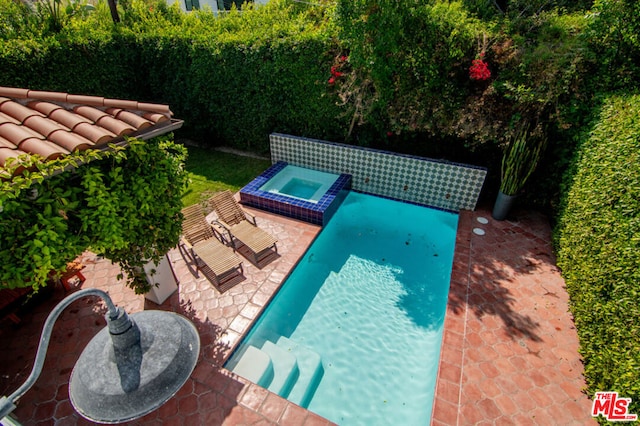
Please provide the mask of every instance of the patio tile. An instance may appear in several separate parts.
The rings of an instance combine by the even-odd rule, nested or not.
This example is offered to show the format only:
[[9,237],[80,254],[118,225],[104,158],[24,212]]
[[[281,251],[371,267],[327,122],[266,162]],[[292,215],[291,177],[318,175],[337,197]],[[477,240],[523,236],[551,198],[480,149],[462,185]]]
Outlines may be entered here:
[[[486,209],[460,214],[455,256],[432,419],[432,425],[471,424],[596,424],[590,416],[590,400],[581,392],[584,387],[577,335],[567,306],[568,298],[551,250],[549,225],[544,217],[536,213],[517,212],[514,220],[479,225],[474,219],[479,216],[491,217]],[[191,377],[177,395],[156,411],[130,424],[141,425],[197,424],[218,425],[258,424],[275,425],[330,425],[329,421],[270,393],[221,367],[248,327],[268,302],[319,231],[318,227],[249,208],[256,215],[260,226],[278,237],[280,257],[260,269],[245,260],[244,279],[222,295],[199,271],[196,277],[194,268],[179,250],[171,250],[169,257],[179,282],[179,290],[160,306],[137,295],[117,279],[118,266],[91,253],[83,254],[85,281],[81,287],[97,287],[107,290],[116,303],[131,313],[147,309],[158,309],[178,312],[191,320],[200,333],[202,348],[199,362]],[[75,303],[64,311],[55,327],[45,369],[34,387],[24,395],[15,413],[25,425],[48,424],[91,424],[73,412],[67,390],[70,371],[84,345],[104,326],[104,306],[95,304],[94,297]],[[30,370],[42,325],[48,313],[65,294],[62,289],[55,289],[51,297],[22,315],[23,321],[18,327],[3,324],[0,333],[0,362],[3,366],[0,378],[0,392],[7,395],[21,384]],[[471,228],[482,226],[486,236],[471,234]]]
[[[490,219],[488,224],[482,225],[486,236],[458,234],[456,251],[461,247],[469,250],[468,267],[469,273],[466,303],[458,306],[462,311],[454,311],[457,316],[465,315],[466,320],[461,379],[462,398],[455,424],[480,424],[483,420],[493,424],[596,424],[589,414],[590,401],[581,391],[584,383],[576,333],[568,309],[568,299],[563,281],[555,264],[550,242],[551,237],[550,228],[544,217],[534,212],[521,212],[515,213],[515,219],[501,222]],[[476,212],[461,212],[459,227],[478,216],[490,217],[489,211],[480,209]],[[465,270],[464,260],[457,257],[454,274]],[[439,379],[436,404],[439,399],[443,380]],[[569,402],[573,403],[571,414],[563,406]],[[447,309],[447,318],[453,310]],[[434,410],[434,419],[439,420]]]

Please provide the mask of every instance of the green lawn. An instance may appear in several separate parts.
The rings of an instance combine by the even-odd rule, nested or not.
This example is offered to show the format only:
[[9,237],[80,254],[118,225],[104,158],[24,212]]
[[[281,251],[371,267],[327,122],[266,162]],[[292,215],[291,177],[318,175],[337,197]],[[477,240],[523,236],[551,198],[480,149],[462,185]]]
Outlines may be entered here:
[[207,199],[215,192],[227,189],[236,192],[268,168],[272,163],[268,160],[259,159],[206,149],[194,147],[187,147],[189,155],[185,165],[191,181],[189,186],[182,198],[185,207]]

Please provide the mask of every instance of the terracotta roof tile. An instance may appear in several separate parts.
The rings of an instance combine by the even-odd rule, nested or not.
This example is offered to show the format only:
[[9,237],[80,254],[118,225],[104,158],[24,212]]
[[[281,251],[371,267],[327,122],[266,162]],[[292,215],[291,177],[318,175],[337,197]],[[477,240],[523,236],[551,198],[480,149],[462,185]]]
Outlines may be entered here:
[[77,106],[72,110],[76,113],[89,119],[94,123],[104,116],[108,115],[106,112],[86,105],[80,105],[82,106]]
[[24,121],[23,124],[34,130],[42,135],[46,138],[48,138],[50,134],[58,130],[70,130],[54,121],[44,117],[38,116],[31,116]]
[[62,106],[48,102],[40,101],[34,101],[27,103],[28,107],[36,110],[48,116],[54,111],[60,109],[64,109]]
[[104,106],[107,107],[119,108],[124,109],[135,110],[139,109],[138,102],[134,101],[127,100],[111,99],[104,99]]
[[68,93],[56,92],[34,91],[29,90],[27,97],[31,98],[40,99],[46,101],[67,102]]
[[49,114],[49,118],[50,118],[64,125],[72,130],[80,123],[87,123],[92,124],[91,121],[84,117],[68,110],[64,109],[57,109]]
[[[21,155],[26,153],[18,149],[13,149],[0,147],[0,165],[3,166],[6,164],[6,160],[10,158],[17,158]],[[15,174],[21,173],[26,168],[22,167],[16,168]]]
[[5,113],[16,119],[21,122],[32,116],[43,116],[43,114],[39,112],[29,108],[19,103],[10,101],[0,104],[0,111]]
[[59,130],[50,134],[48,139],[69,151],[78,151],[84,150],[91,147],[95,145],[93,142],[77,134],[63,130]]
[[28,94],[28,89],[19,88],[3,87],[0,86],[0,96],[4,97],[13,98],[26,98]]
[[144,111],[158,112],[159,113],[168,114],[172,115],[168,105],[155,104],[143,103],[138,103],[138,109]]
[[71,95],[71,94],[67,96],[67,102],[75,104],[78,104],[94,106],[104,106],[104,98],[100,97],[93,96],[79,95]]
[[6,139],[0,136],[0,148],[4,148],[17,149],[17,146]]
[[0,112],[0,123],[4,123],[8,122],[13,123],[18,125],[22,124],[20,123],[22,122],[2,112]]
[[97,120],[96,124],[110,131],[119,136],[132,134],[136,129],[132,126],[122,121],[116,119],[109,115],[106,115]]
[[110,99],[97,96],[89,96],[6,87],[0,86],[0,167],[4,166],[6,160],[24,153],[39,154],[48,160],[73,151],[102,147],[111,142],[121,142],[124,135],[151,137],[179,128],[183,122],[171,119],[172,115],[168,105],[143,103],[132,100]]
[[170,118],[163,114],[151,112],[147,112],[142,115],[142,116],[148,120],[152,122],[153,122],[157,123],[170,121]]
[[15,145],[18,146],[25,140],[29,138],[40,138],[44,139],[43,137],[29,128],[12,123],[8,122],[0,125],[0,135]]
[[106,110],[106,111],[113,115],[118,119],[123,121],[137,128],[142,129],[149,127],[153,125],[153,123],[146,119],[136,114],[120,109],[114,108],[110,108]]
[[69,151],[52,142],[46,140],[42,140],[34,138],[28,138],[19,145],[19,149],[29,153],[38,154],[47,159],[54,159],[59,157],[60,155],[69,153]]
[[107,143],[114,139],[115,139],[116,135],[98,126],[87,123],[80,123],[74,128],[74,132],[77,133],[93,142],[98,145],[102,145]]

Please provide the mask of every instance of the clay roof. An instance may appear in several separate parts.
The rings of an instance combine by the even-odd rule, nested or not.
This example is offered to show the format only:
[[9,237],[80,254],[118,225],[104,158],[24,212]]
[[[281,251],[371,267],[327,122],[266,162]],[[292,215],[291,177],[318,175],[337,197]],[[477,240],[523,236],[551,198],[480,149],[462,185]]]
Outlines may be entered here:
[[25,153],[38,154],[47,159],[54,159],[76,150],[103,149],[110,143],[122,142],[125,135],[144,139],[148,139],[174,130],[182,126],[182,121],[172,119],[172,113],[167,105],[71,94],[56,92],[38,91],[0,86],[0,167],[4,166],[7,159]]

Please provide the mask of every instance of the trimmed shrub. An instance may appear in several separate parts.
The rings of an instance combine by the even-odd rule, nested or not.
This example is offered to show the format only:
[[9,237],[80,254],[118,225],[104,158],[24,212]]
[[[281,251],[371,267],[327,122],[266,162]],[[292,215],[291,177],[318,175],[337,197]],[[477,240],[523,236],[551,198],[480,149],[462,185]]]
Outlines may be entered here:
[[615,391],[633,400],[630,412],[640,412],[640,352],[637,347],[640,336],[640,110],[640,95],[630,96],[613,96],[605,102],[597,121],[576,154],[573,170],[566,178],[566,189],[563,206],[555,232],[558,255],[558,264],[562,269],[571,301],[571,307],[580,338],[589,394],[593,395],[596,391]]

